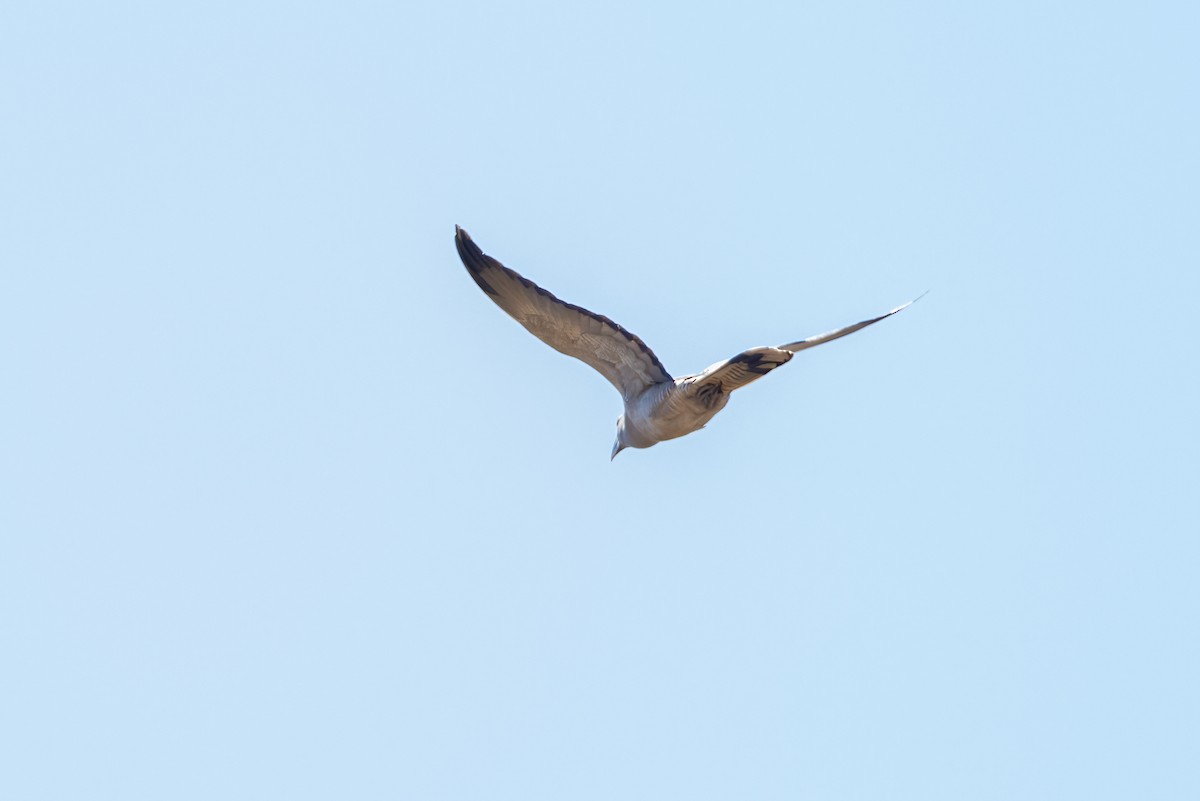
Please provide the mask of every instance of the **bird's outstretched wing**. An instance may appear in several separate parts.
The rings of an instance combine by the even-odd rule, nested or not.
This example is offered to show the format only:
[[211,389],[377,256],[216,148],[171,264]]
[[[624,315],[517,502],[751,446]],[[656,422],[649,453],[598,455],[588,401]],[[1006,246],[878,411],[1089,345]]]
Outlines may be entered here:
[[793,357],[793,353],[779,348],[767,347],[758,347],[750,349],[727,360],[714,364],[698,375],[690,382],[693,390],[702,400],[711,393],[727,393],[740,388],[760,378],[779,366],[786,363]]
[[729,359],[711,366],[690,381],[691,389],[699,399],[704,400],[716,394],[732,392],[756,380],[789,361],[796,352],[848,335],[897,313],[912,304],[914,300],[888,312],[884,315],[799,341],[775,347],[758,347],[750,349]]
[[654,384],[673,380],[652,351],[641,339],[607,317],[565,302],[482,252],[465,230],[456,226],[456,243],[459,255],[474,281],[498,306],[533,334],[556,350],[580,360],[594,368],[613,384],[627,401]]
[[923,295],[880,316],[795,342],[778,346],[779,349],[789,351],[793,353],[819,345],[849,335],[895,314],[911,305],[925,296]]

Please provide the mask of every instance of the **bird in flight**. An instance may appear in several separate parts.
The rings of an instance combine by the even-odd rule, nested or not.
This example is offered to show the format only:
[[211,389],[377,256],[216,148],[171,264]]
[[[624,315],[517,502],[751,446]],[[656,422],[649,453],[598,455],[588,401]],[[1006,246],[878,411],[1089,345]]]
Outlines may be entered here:
[[639,338],[609,318],[564,301],[484,253],[463,228],[456,225],[456,247],[464,265],[478,286],[504,311],[547,345],[592,367],[614,385],[624,400],[624,413],[617,421],[617,433],[610,460],[627,447],[644,448],[700,430],[728,404],[730,394],[791,360],[797,352],[846,336],[895,314],[911,305],[915,300],[874,318],[788,344],[752,348],[695,374],[673,379],[651,349]]

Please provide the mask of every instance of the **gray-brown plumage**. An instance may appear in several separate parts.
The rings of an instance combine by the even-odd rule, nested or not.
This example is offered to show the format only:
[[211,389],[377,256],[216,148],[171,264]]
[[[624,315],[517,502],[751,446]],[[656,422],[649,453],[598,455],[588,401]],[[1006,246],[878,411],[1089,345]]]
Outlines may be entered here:
[[845,336],[899,312],[916,301],[911,301],[880,316],[803,340],[775,347],[756,347],[713,365],[700,373],[676,379],[669,374],[650,348],[639,338],[609,318],[565,302],[482,252],[463,228],[456,226],[456,245],[461,259],[478,286],[503,310],[546,344],[593,367],[615,386],[624,399],[624,414],[617,420],[617,436],[611,457],[627,447],[643,448],[699,430],[728,403],[730,394],[789,361],[796,352]]

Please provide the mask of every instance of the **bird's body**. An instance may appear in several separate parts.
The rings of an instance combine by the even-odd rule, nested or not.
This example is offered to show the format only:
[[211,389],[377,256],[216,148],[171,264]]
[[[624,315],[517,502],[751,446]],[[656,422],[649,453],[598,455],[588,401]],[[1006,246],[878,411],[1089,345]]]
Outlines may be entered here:
[[620,430],[618,436],[628,447],[647,448],[659,442],[677,438],[702,428],[728,403],[729,396],[726,392],[710,395],[707,402],[696,396],[692,376],[653,386],[644,391],[630,403],[626,403],[624,413],[618,423]]
[[588,363],[616,387],[624,399],[624,414],[617,420],[617,436],[612,457],[625,447],[644,448],[700,430],[729,403],[730,394],[789,361],[796,352],[850,334],[906,308],[910,303],[877,317],[820,335],[781,346],[752,348],[693,375],[673,379],[645,342],[608,318],[565,302],[484,254],[464,230],[456,226],[456,244],[461,259],[475,281],[504,311],[553,348]]

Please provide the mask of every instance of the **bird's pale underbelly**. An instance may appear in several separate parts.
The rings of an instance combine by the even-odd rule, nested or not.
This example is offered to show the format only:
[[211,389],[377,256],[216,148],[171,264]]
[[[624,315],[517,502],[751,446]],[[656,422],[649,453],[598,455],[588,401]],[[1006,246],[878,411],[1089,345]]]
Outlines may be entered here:
[[634,447],[648,447],[658,442],[683,436],[704,427],[728,402],[728,394],[721,393],[721,397],[703,402],[685,388],[675,385],[658,397],[643,397],[628,409],[626,415],[627,436]]

